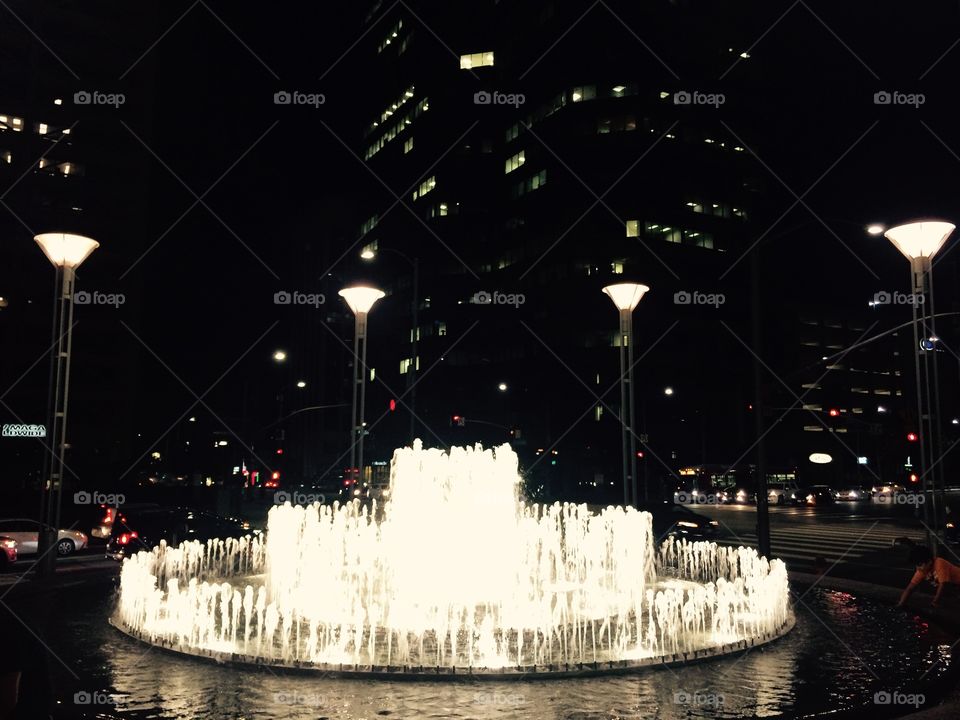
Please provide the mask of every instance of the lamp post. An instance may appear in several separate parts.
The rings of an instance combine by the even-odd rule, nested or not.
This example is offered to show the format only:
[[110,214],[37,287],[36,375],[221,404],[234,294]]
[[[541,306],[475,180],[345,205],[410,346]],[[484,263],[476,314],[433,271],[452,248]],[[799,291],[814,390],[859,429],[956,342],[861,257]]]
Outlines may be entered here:
[[[928,339],[936,338],[932,290],[932,258],[943,246],[956,226],[947,222],[931,220],[904,224],[889,229],[884,234],[911,263],[911,272],[913,344],[921,464],[919,475],[922,479],[923,497],[931,503],[924,503],[924,514],[932,546],[941,531],[940,507],[943,499],[941,482],[941,497],[937,497],[937,475],[942,475],[942,470],[936,471],[935,447],[939,447],[939,404],[936,359],[928,354],[935,351],[935,340],[933,350],[928,349]],[[932,492],[927,492],[932,479]],[[933,376],[933,386],[931,389],[931,372]]]
[[[345,300],[355,316],[354,361],[354,369],[352,387],[351,434],[350,443],[350,463],[351,475],[355,466],[362,477],[363,463],[365,386],[366,382],[366,348],[367,316],[375,302],[385,296],[384,291],[366,286],[356,286],[343,289],[337,293]],[[358,422],[358,391],[359,393],[359,425]]]
[[636,435],[634,431],[635,419],[634,405],[632,313],[643,296],[650,288],[645,285],[633,283],[620,283],[604,287],[603,292],[609,296],[619,311],[620,324],[619,329],[619,344],[621,401],[620,416],[622,431],[622,454],[624,493],[624,505],[636,504],[638,497],[636,470]]
[[46,526],[41,528],[38,538],[38,551],[41,576],[48,577],[54,573],[57,555],[54,549],[58,536],[64,469],[72,335],[73,301],[76,268],[99,246],[98,242],[80,235],[65,233],[46,233],[35,236],[35,241],[56,269],[56,280],[53,319],[53,336],[48,403],[48,427],[51,446],[50,452],[45,454],[43,475],[44,485],[41,491],[41,522]]
[[412,360],[407,372],[407,394],[409,398],[408,404],[410,412],[410,440],[411,446],[416,437],[416,378],[418,366],[418,352],[419,330],[418,318],[419,304],[419,258],[412,258],[405,253],[395,248],[389,247],[380,248],[378,244],[375,250],[372,246],[363,250],[360,255],[363,260],[370,261],[375,260],[377,251],[381,250],[394,253],[400,257],[410,265],[412,270],[411,307],[411,320],[412,324],[411,343]]

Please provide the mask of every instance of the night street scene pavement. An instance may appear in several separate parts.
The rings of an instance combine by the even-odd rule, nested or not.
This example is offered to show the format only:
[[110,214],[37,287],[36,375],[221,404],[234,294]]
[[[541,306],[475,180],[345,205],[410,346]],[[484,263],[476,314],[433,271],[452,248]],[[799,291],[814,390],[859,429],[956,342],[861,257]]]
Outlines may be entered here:
[[960,530],[960,194],[959,4],[529,0],[364,0],[358,3],[0,0],[0,720],[350,720],[444,718],[467,720],[610,720],[704,718],[955,718],[960,716]]

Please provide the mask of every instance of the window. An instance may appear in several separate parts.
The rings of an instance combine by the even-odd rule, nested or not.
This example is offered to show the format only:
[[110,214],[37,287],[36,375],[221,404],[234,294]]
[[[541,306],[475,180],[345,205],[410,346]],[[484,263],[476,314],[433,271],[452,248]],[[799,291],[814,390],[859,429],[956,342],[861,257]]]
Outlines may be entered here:
[[515,139],[519,136],[520,128],[520,123],[516,123],[506,130],[505,137],[505,141],[509,142]]
[[611,263],[611,270],[612,274],[623,274],[624,270],[624,263],[621,261],[616,261]]
[[599,405],[595,407],[595,421],[600,421],[602,417],[603,413],[603,407]]
[[376,375],[375,367],[371,367],[369,371],[369,381],[374,383]]
[[460,58],[460,69],[471,69],[475,67],[490,66],[494,66],[494,55],[493,51],[461,55]]
[[403,149],[403,153],[406,154],[413,150],[414,144],[414,140],[412,136],[404,141]]
[[821,432],[825,429],[819,425],[805,425],[803,428],[804,431],[809,432]]
[[390,45],[398,36],[399,32],[403,25],[401,18],[391,29],[386,37],[378,44],[378,53],[380,53]]
[[0,152],[0,160],[2,160],[8,164],[12,164],[12,153],[9,151]]
[[445,322],[439,322],[437,325],[437,336],[447,336],[447,326]]
[[417,200],[433,190],[435,188],[436,184],[435,176],[431,176],[422,182],[420,184],[413,194],[413,200]]
[[638,237],[639,235],[638,220],[626,220],[626,237]]
[[579,102],[594,99],[596,96],[596,85],[589,85],[587,86],[581,86],[573,88],[571,92],[571,102]]
[[525,161],[525,152],[521,150],[519,153],[517,153],[506,159],[505,164],[505,174],[509,173],[523,165]]
[[359,234],[361,237],[366,234],[374,228],[377,224],[379,220],[379,215],[373,215],[362,223]]
[[540,188],[546,183],[546,170],[541,170],[540,172],[516,184],[512,188],[512,196],[516,198]]
[[413,364],[412,358],[403,358],[400,362],[400,374],[406,374],[410,369]]

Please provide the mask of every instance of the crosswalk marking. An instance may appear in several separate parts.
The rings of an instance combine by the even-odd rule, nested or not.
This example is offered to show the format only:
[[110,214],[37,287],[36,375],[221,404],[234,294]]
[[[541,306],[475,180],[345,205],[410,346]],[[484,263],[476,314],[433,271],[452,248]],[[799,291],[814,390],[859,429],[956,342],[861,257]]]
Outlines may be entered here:
[[[842,558],[842,562],[854,561],[876,551],[893,549],[893,540],[906,538],[920,544],[925,543],[925,537],[916,530],[883,526],[851,528],[847,526],[823,524],[809,527],[771,528],[771,555],[789,560],[814,560],[821,557],[831,561]],[[716,539],[718,543],[733,546],[756,546],[757,540],[755,533],[751,532]]]

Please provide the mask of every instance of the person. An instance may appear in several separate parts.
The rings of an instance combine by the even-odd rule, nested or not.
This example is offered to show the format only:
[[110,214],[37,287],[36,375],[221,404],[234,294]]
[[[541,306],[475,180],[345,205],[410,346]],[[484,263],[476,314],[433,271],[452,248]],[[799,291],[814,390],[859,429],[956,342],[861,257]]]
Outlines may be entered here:
[[949,584],[960,585],[960,567],[951,563],[942,557],[933,558],[931,551],[925,547],[916,547],[911,550],[909,557],[911,563],[915,565],[916,570],[910,582],[901,595],[896,607],[903,607],[911,594],[925,579],[931,580],[936,586],[936,591],[932,603],[932,607],[937,607],[945,587]]

